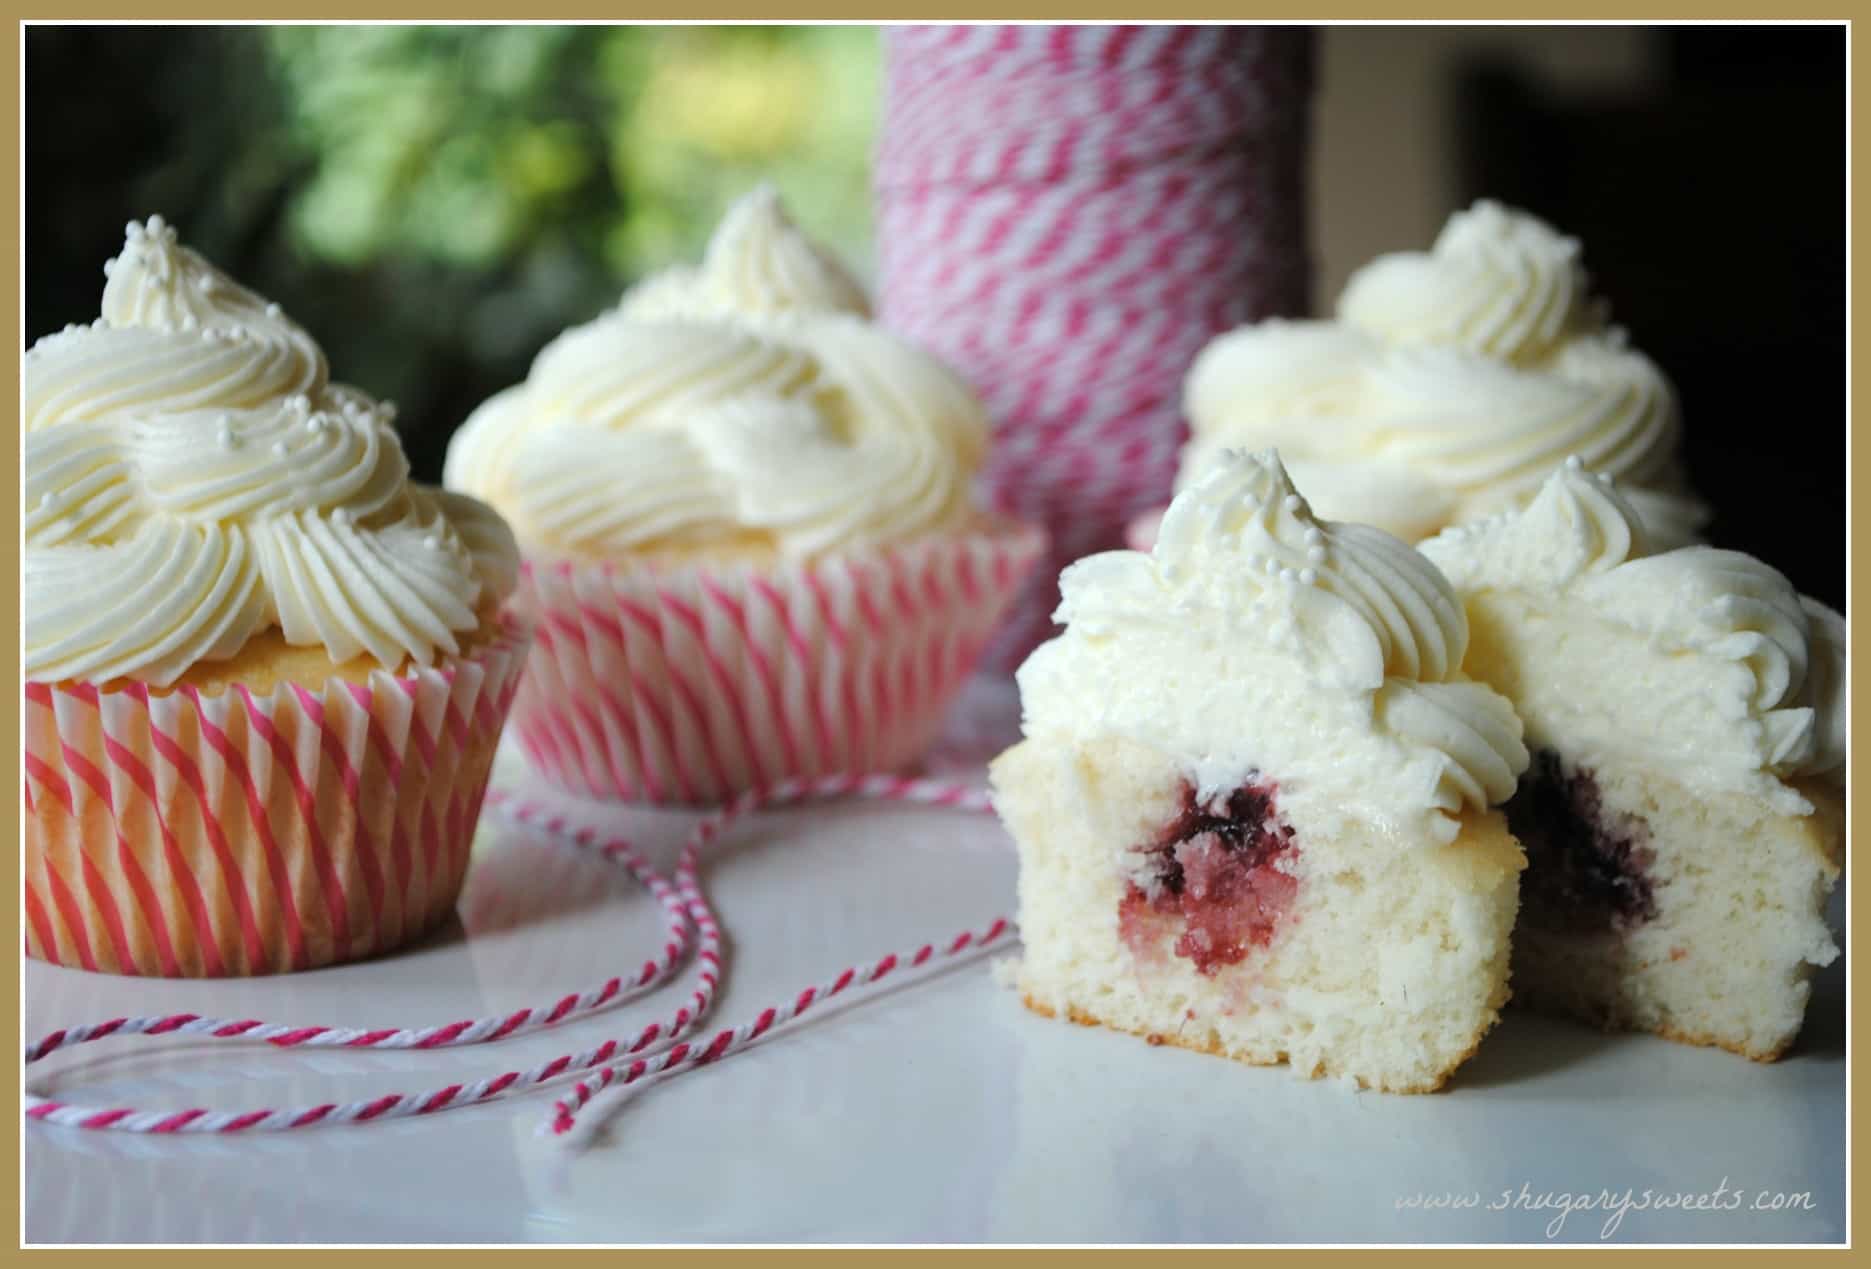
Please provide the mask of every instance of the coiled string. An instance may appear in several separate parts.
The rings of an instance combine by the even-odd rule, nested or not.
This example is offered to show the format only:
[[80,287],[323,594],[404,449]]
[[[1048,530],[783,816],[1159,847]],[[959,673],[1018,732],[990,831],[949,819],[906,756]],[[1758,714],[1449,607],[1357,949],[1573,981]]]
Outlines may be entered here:
[[1312,35],[1298,27],[910,26],[886,30],[885,103],[874,174],[883,320],[961,370],[984,396],[997,427],[984,485],[995,506],[1049,529],[1053,555],[989,652],[992,664],[1009,668],[1049,631],[1059,567],[1085,553],[1119,546],[1127,520],[1167,500],[1184,434],[1179,407],[1181,377],[1206,340],[1245,321],[1304,312],[1308,282],[1303,192]]
[[600,1091],[671,1077],[724,1058],[799,1022],[809,1011],[839,996],[856,997],[956,964],[1002,943],[1015,927],[1003,917],[945,940],[851,966],[703,1039],[692,1039],[712,1009],[721,982],[720,930],[702,882],[701,864],[708,849],[735,821],[756,810],[818,800],[879,800],[988,812],[986,794],[968,785],[897,777],[846,775],[784,784],[743,795],[698,823],[683,844],[671,879],[658,874],[629,843],[546,807],[495,792],[488,795],[492,813],[616,864],[648,889],[666,916],[666,939],[657,954],[589,989],[507,1014],[409,1028],[365,1029],[208,1017],[187,1013],[118,1018],[57,1030],[26,1046],[24,1062],[28,1067],[59,1051],[112,1037],[180,1035],[288,1048],[439,1049],[489,1043],[610,1009],[668,981],[694,948],[693,986],[676,1011],[631,1033],[533,1066],[414,1093],[390,1093],[345,1103],[219,1111],[206,1108],[156,1109],[86,1105],[25,1092],[26,1119],[63,1127],[147,1134],[247,1134],[406,1118],[497,1100],[577,1075],[577,1082],[555,1105],[546,1127],[561,1135],[577,1127],[580,1113]]

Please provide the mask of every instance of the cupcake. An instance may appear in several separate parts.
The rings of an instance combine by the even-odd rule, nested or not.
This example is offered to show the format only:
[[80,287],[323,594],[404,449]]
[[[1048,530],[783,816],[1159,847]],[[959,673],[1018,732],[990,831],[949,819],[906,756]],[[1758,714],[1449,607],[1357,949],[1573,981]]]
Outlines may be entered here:
[[899,767],[921,755],[1042,544],[1037,532],[978,512],[969,491],[986,446],[986,418],[973,392],[940,362],[871,323],[863,290],[838,262],[790,223],[772,191],[760,189],[727,212],[698,267],[669,269],[628,291],[615,309],[554,339],[537,357],[525,382],[490,399],[460,428],[448,451],[445,484],[488,500],[512,522],[525,557],[517,603],[537,621],[537,648],[515,703],[515,732],[536,770],[558,786],[582,794],[656,802],[709,803],[790,777]]
[[1780,573],[1749,555],[1704,546],[1657,550],[1635,505],[1575,462],[1552,475],[1527,509],[1442,534],[1422,546],[1464,597],[1473,634],[1465,667],[1513,701],[1534,757],[1505,813],[1529,856],[1513,962],[1517,995],[1529,1003],[1608,1027],[1645,1031],[1769,1060],[1784,1052],[1801,1027],[1814,971],[1839,955],[1824,913],[1844,860],[1845,627],[1839,614],[1796,592]]
[[1508,701],[1461,672],[1468,624],[1450,585],[1423,556],[1378,528],[1319,520],[1271,453],[1225,453],[1172,503],[1152,553],[1112,552],[1081,559],[1061,575],[1063,633],[1034,652],[1018,672],[1025,738],[990,766],[996,807],[1017,844],[1023,957],[1017,983],[1031,1009],[1228,1057],[1397,1092],[1434,1090],[1474,1051],[1507,999],[1510,943],[1524,858],[1500,811],[1528,760]]
[[186,247],[154,217],[107,264],[100,320],[41,340],[23,357],[24,500],[25,888],[28,954],[60,964],[127,974],[213,977],[309,968],[384,951],[416,937],[452,910],[497,740],[518,681],[528,637],[500,608],[517,581],[517,549],[500,518],[473,499],[411,484],[389,406],[329,379],[323,352],[304,330]]
[[[1338,302],[1336,321],[1265,321],[1216,338],[1199,354],[1185,382],[1185,408],[1192,430],[1177,485],[1186,488],[1222,448],[1275,446],[1321,516],[1372,523],[1414,543],[1448,527],[1524,506],[1568,454],[1616,477],[1661,542],[1673,546],[1695,541],[1709,514],[1688,488],[1679,455],[1681,424],[1674,389],[1660,370],[1609,323],[1607,305],[1592,295],[1577,243],[1534,217],[1485,200],[1451,218],[1431,250],[1382,256],[1353,274]],[[1139,523],[1131,540],[1147,542],[1152,526]]]

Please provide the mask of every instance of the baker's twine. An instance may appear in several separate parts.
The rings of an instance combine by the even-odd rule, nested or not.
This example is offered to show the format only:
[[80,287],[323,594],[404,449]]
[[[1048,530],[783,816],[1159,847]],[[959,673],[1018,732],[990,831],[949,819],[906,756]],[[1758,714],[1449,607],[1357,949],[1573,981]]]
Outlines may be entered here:
[[988,652],[989,664],[1010,669],[1049,630],[1058,568],[1085,553],[1121,546],[1124,526],[1137,514],[1167,502],[1186,432],[1179,407],[1181,379],[1204,342],[1244,322],[1305,312],[1308,275],[1304,223],[1304,158],[1311,71],[1310,34],[1301,27],[1029,26],[901,26],[886,30],[885,100],[874,173],[882,319],[962,371],[980,392],[996,424],[983,490],[996,507],[1047,528],[1052,555]]
[[390,1093],[357,1101],[231,1111],[94,1106],[25,1092],[26,1119],[60,1127],[146,1134],[253,1133],[404,1119],[502,1099],[577,1076],[542,1128],[563,1136],[579,1126],[580,1115],[600,1092],[661,1081],[716,1062],[799,1024],[810,1012],[837,998],[853,1000],[933,974],[1011,940],[1015,925],[1005,916],[945,940],[849,967],[703,1039],[696,1036],[715,1003],[721,980],[721,931],[701,878],[702,857],[730,826],[754,811],[812,801],[863,800],[918,804],[989,813],[987,794],[969,785],[882,775],[844,775],[778,784],[742,795],[694,825],[679,853],[672,878],[664,878],[628,841],[545,805],[494,789],[488,796],[489,809],[513,824],[594,854],[621,868],[648,890],[665,914],[664,942],[654,957],[587,990],[507,1013],[420,1027],[368,1029],[216,1018],[189,1013],[123,1017],[53,1031],[25,1048],[26,1067],[54,1053],[114,1036],[184,1036],[304,1049],[429,1050],[492,1043],[614,1008],[668,982],[694,949],[692,987],[680,1008],[630,1034],[523,1069],[412,1093]]

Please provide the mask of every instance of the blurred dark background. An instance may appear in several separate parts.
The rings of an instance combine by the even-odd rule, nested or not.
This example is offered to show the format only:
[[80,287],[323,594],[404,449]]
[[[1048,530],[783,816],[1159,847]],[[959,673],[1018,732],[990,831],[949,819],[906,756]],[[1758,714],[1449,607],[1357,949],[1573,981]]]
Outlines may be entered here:
[[1547,91],[1510,60],[1478,59],[1464,67],[1456,90],[1458,202],[1486,194],[1535,211],[1584,241],[1588,267],[1635,343],[1671,374],[1682,398],[1690,479],[1717,511],[1710,538],[1759,554],[1800,586],[1843,610],[1846,476],[1845,47],[1839,29],[1706,27],[1655,31],[1655,81],[1643,91],[1566,94]]
[[[804,222],[865,268],[870,255],[868,164],[879,90],[877,37],[869,28],[30,27],[25,50],[26,338],[96,316],[103,261],[119,248],[124,220],[160,211],[215,262],[284,305],[323,342],[338,376],[399,403],[407,448],[420,476],[437,476],[448,433],[481,399],[520,378],[546,338],[603,308],[648,267],[696,255],[722,206],[757,179],[774,179]],[[1718,511],[1714,539],[1767,557],[1804,589],[1842,607],[1844,590],[1845,42],[1843,27],[1338,27],[1321,36],[1311,208],[1321,312],[1353,267],[1379,251],[1426,247],[1449,212],[1484,194],[1531,209],[1585,241],[1587,265],[1633,339],[1674,377],[1684,402],[1690,472]]]

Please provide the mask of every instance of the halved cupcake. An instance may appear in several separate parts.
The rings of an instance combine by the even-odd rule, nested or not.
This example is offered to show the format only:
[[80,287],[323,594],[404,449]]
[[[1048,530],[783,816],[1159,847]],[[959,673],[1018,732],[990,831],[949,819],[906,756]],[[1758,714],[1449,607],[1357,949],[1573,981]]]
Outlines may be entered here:
[[1839,954],[1823,914],[1844,857],[1845,633],[1842,617],[1796,591],[1777,570],[1746,554],[1703,546],[1656,552],[1634,505],[1575,460],[1553,475],[1526,510],[1444,533],[1422,546],[1464,596],[1473,635],[1465,668],[1513,701],[1534,757],[1505,813],[1529,855],[1514,962],[1516,992],[1524,1001],[1609,1027],[1647,1031],[1768,1061],[1784,1053],[1801,1027],[1813,972]]
[[535,767],[556,784],[581,793],[659,802],[706,803],[786,778],[899,767],[924,751],[988,636],[1041,549],[1038,533],[978,511],[969,490],[986,446],[986,419],[973,392],[935,359],[872,324],[862,290],[829,255],[790,224],[772,191],[759,189],[728,211],[699,268],[670,270],[631,290],[616,309],[563,334],[540,353],[526,381],[483,404],[451,443],[445,482],[485,498],[511,519],[527,558],[519,603],[538,618],[538,649],[515,710],[516,732]]
[[411,484],[389,408],[329,379],[322,351],[302,329],[178,242],[175,230],[154,218],[129,227],[124,251],[108,264],[100,320],[41,340],[24,356],[25,896],[29,955],[81,968],[154,975],[250,974],[311,967],[383,951],[419,935],[451,910],[466,870],[471,832],[528,641],[522,624],[500,611],[517,578],[517,550],[503,522],[480,502]]
[[1101,553],[1068,567],[1061,577],[1063,634],[1034,652],[1019,672],[1025,739],[991,766],[996,806],[1020,849],[1021,990],[1031,1008],[1221,1055],[1399,1092],[1436,1089],[1477,1046],[1508,997],[1509,943],[1523,858],[1499,810],[1527,761],[1518,721],[1502,696],[1461,674],[1468,625],[1449,585],[1421,555],[1379,529],[1317,520],[1273,453],[1226,455],[1172,503],[1153,551]]

